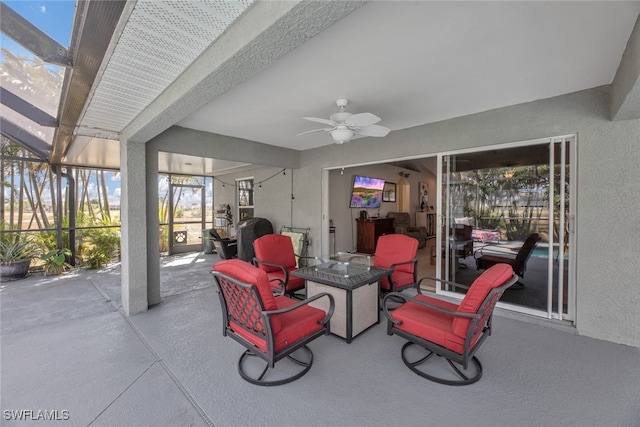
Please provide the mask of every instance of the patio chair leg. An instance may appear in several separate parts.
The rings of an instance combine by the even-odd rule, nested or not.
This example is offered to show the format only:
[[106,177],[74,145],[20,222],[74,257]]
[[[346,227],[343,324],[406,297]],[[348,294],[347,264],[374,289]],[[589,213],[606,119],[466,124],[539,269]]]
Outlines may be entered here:
[[[483,369],[479,360],[474,355],[471,360],[474,366],[474,368],[462,369],[453,361],[445,357],[446,360],[456,374],[462,380],[453,380],[445,378],[437,377],[426,372],[418,369],[417,366],[431,359],[435,353],[431,350],[425,349],[428,353],[427,355],[415,361],[409,361],[406,355],[406,350],[415,344],[409,341],[402,348],[401,356],[403,361],[408,368],[415,373],[420,376],[431,381],[447,385],[453,385],[457,386],[464,385],[468,385],[476,382],[481,378]],[[437,355],[443,357],[445,356]]]
[[249,375],[246,371],[244,363],[248,355],[256,357],[257,355],[248,350],[243,353],[238,362],[238,372],[243,379],[255,385],[266,386],[276,386],[288,383],[298,379],[307,373],[311,368],[313,361],[313,354],[309,348],[305,345],[299,349],[306,353],[308,361],[303,361],[288,354],[287,358],[296,364],[305,368],[303,369],[292,376],[280,379],[268,381],[262,380],[268,372],[275,372],[269,369],[269,364],[265,361],[266,365],[260,374],[261,375],[255,376]]

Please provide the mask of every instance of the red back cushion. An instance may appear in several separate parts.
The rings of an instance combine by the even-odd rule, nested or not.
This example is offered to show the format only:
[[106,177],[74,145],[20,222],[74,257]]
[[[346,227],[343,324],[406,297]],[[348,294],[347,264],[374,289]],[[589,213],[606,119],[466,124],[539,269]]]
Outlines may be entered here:
[[[288,270],[296,267],[296,262],[291,237],[278,234],[267,234],[255,240],[253,243],[256,256],[260,261],[281,265]],[[276,267],[259,264],[259,268],[267,272],[280,270]]]
[[[254,285],[256,287],[265,311],[276,310],[277,307],[271,286],[270,286],[266,272],[262,271],[251,264],[245,261],[237,259],[231,259],[218,262],[213,267],[214,270],[231,277],[241,282]],[[282,327],[278,316],[271,316],[271,325],[273,334],[278,333]]]
[[[457,311],[468,313],[477,313],[482,303],[486,298],[491,290],[504,284],[512,278],[513,270],[511,266],[506,264],[497,264],[488,269],[475,280],[459,305]],[[471,322],[471,319],[456,317],[453,321],[453,333],[461,337],[465,337]]]
[[[387,234],[379,237],[376,246],[374,265],[378,267],[388,268],[393,264],[409,261],[416,257],[418,243],[417,239],[401,234]],[[414,263],[409,263],[397,267],[395,271],[399,271],[409,273],[413,273],[414,267]]]

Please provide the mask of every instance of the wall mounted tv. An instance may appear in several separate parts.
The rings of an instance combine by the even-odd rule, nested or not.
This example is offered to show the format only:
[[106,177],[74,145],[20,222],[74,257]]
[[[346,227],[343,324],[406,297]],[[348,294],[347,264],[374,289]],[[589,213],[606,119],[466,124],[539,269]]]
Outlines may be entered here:
[[350,202],[350,208],[379,208],[381,204],[385,180],[363,176],[356,175],[354,178]]

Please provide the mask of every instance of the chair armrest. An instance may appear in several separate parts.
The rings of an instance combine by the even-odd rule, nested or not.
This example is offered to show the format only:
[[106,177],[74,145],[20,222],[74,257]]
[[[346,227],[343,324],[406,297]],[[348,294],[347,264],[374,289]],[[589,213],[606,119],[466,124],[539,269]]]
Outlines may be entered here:
[[285,295],[286,291],[286,283],[279,278],[274,278],[269,280],[270,283],[276,281],[280,282],[279,287],[280,285],[281,289],[279,293],[279,295]]
[[398,266],[408,264],[417,264],[418,260],[417,258],[413,258],[413,259],[407,261],[396,263],[393,264],[388,267],[390,269],[394,269]]
[[484,248],[482,247],[473,252],[474,259],[478,259],[480,257],[484,254],[483,250]]
[[[418,260],[419,259],[415,258],[410,260],[398,263],[391,264],[388,268],[392,270],[386,277],[388,277],[388,279],[391,285],[391,289],[395,288],[395,284],[393,281],[392,276],[394,272],[396,267],[399,266],[409,264],[414,264],[414,269],[413,273],[414,279],[414,283],[417,279],[417,264]],[[408,285],[404,286],[407,287]]]
[[[287,269],[283,266],[278,264],[270,263],[263,261],[259,260],[256,256],[253,259],[253,264],[257,267],[261,264],[263,265],[275,267],[280,268],[283,272],[285,281],[283,283],[280,279],[281,285],[283,290],[281,294],[283,294],[286,289],[286,284],[288,281],[289,275]],[[278,279],[270,279],[270,282],[274,280],[280,280]]]
[[299,308],[309,303],[325,296],[329,298],[329,309],[326,313],[326,316],[318,322],[323,325],[328,322],[334,313],[335,305],[334,297],[327,293],[323,292],[315,295],[299,302],[293,305],[281,309],[266,311],[262,312],[262,314],[268,317],[272,315],[287,313]]
[[[450,310],[440,306],[426,302],[415,297],[410,297],[398,292],[393,292],[386,295],[383,300],[383,312],[384,314],[390,322],[397,325],[403,323],[396,319],[392,318],[386,304],[387,299],[392,298],[398,298],[402,299],[406,302],[413,302],[434,310],[442,312],[456,317],[460,317],[472,319],[479,318],[481,314],[475,313],[469,313]],[[438,299],[435,295],[433,298]]]
[[402,226],[394,226],[394,233],[397,234],[406,234],[408,231],[406,227]]
[[252,263],[256,266],[259,266],[260,264],[279,268],[283,271],[285,278],[286,281],[288,281],[288,273],[287,269],[283,266],[278,264],[266,262],[258,259],[259,258],[254,258]]
[[422,294],[420,287],[420,286],[424,280],[430,280],[435,282],[439,282],[445,284],[451,285],[455,287],[457,287],[468,290],[471,286],[464,285],[454,282],[442,279],[432,276],[427,276],[423,277],[418,281],[417,286],[418,293]]
[[488,249],[485,248],[487,247],[483,247],[478,249],[473,254],[475,259],[477,259],[484,255],[492,255],[501,256],[505,258],[511,259],[515,259],[516,254]]

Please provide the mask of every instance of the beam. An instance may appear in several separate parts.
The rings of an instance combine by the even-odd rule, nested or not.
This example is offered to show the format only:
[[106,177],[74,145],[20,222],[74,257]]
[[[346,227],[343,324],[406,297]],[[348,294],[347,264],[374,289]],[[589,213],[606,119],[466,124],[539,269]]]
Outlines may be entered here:
[[17,143],[19,145],[45,160],[48,159],[50,149],[49,144],[14,124],[3,118],[0,118],[0,130],[1,134]]
[[612,121],[621,120],[628,120],[640,118],[640,16],[639,16],[627,44],[626,48],[611,86],[611,93],[610,97],[611,109],[610,115]]
[[0,30],[5,34],[29,50],[45,62],[65,67],[72,67],[72,61],[68,54],[68,49],[43,32],[4,3],[0,1]]
[[0,87],[0,102],[4,105],[41,126],[50,127],[56,127],[57,123],[56,119],[45,112],[24,100],[3,87]]
[[[93,85],[106,53],[110,45],[126,4],[126,0],[114,0],[110,1],[78,1],[73,25],[74,31],[70,47],[71,53],[74,59],[74,68],[73,73],[65,73],[60,105],[58,114],[60,125],[54,137],[50,162],[54,164],[60,164],[73,138],[73,133],[81,117],[85,104],[89,98]],[[131,7],[136,4],[133,1]]]

